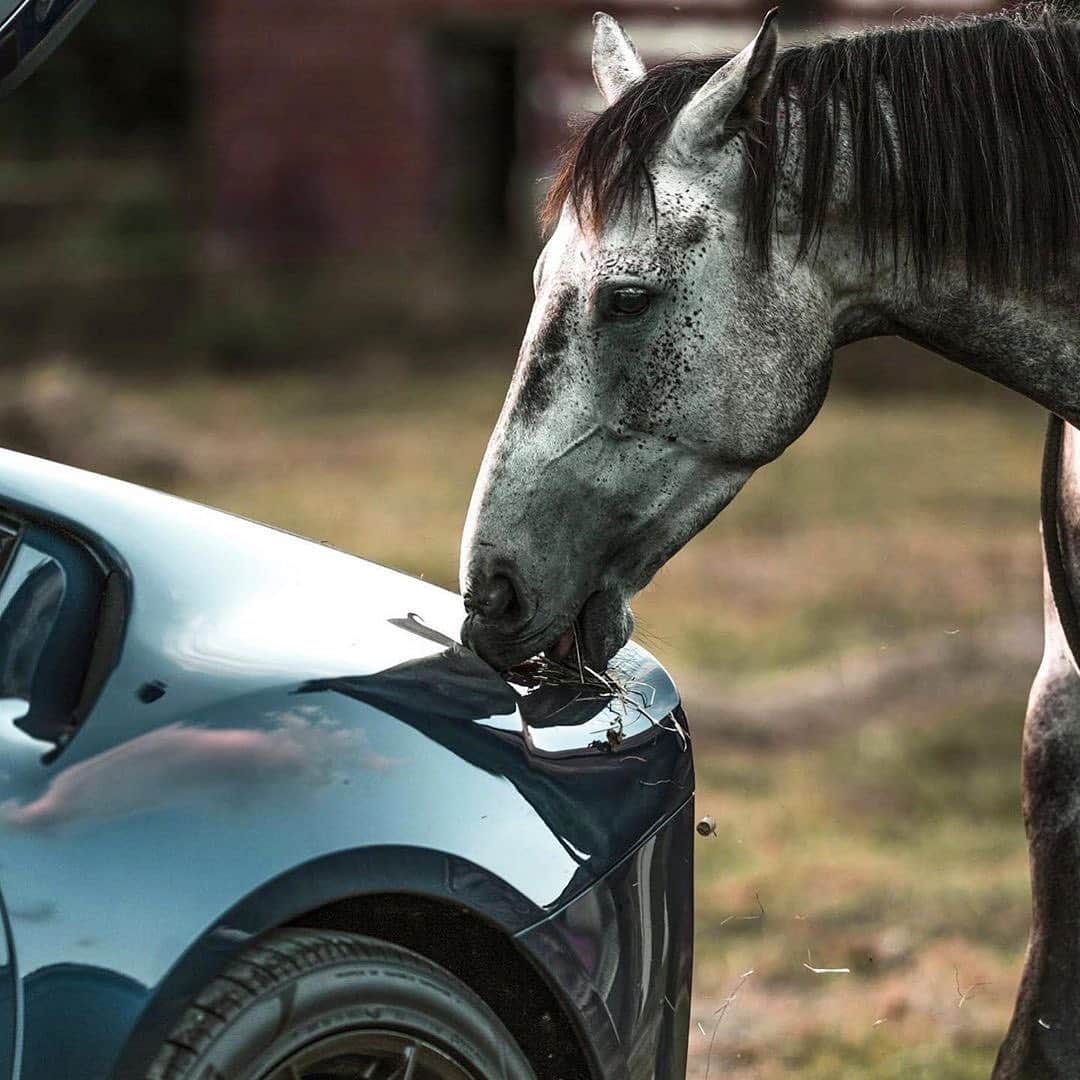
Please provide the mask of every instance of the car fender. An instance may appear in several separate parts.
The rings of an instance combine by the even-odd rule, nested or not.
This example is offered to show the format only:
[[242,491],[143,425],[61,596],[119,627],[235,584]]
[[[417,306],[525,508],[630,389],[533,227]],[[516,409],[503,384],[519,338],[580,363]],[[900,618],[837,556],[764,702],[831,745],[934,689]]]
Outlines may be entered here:
[[[474,719],[400,710],[400,716],[331,688],[302,693],[303,684],[216,704],[180,719],[134,726],[127,740],[100,742],[92,721],[56,764],[44,767],[37,753],[8,754],[15,794],[0,805],[3,864],[19,871],[3,875],[20,975],[27,994],[26,1024],[36,1046],[68,1047],[59,1073],[57,1060],[24,1054],[22,1080],[99,1075],[107,1024],[115,1055],[130,1038],[132,987],[142,987],[144,1004],[159,1003],[135,1052],[144,1047],[203,977],[215,973],[250,937],[336,899],[383,891],[410,892],[455,901],[515,935],[577,895],[668,816],[673,801],[693,788],[688,758],[668,729],[654,727],[626,753],[546,760],[531,757],[521,734],[486,726]],[[72,1004],[83,1001],[87,978],[73,981],[73,963],[123,1001],[111,1019],[96,1009],[95,1040],[72,1039]],[[655,781],[658,768],[672,781],[656,788],[637,787]],[[115,676],[99,707],[110,708]],[[96,1063],[77,1060],[92,1049]]]

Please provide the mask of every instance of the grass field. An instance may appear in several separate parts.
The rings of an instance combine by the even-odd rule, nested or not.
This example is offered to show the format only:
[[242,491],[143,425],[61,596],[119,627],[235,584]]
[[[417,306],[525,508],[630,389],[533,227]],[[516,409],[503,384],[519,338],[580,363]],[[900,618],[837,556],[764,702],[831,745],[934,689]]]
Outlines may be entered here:
[[[716,818],[717,836],[698,839],[698,958],[691,1077],[963,1079],[986,1076],[1011,1006],[1028,920],[1026,861],[1019,809],[1019,745],[1025,695],[1040,648],[1037,480],[1042,414],[1004,394],[979,394],[976,403],[957,398],[834,396],[809,434],[781,460],[762,472],[729,510],[668,567],[637,604],[643,640],[664,658],[687,691],[699,767],[699,810]],[[385,377],[163,382],[126,391],[125,402],[185,432],[183,494],[316,537],[447,585],[456,579],[457,540],[472,480],[509,373]],[[805,966],[851,970],[816,975]]]

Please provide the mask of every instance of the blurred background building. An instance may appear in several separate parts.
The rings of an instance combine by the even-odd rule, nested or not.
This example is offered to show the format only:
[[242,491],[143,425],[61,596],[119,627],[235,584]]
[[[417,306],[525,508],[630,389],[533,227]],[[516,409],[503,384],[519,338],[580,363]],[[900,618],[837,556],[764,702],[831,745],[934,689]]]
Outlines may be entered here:
[[[297,19],[295,5],[281,0],[214,0],[203,11],[196,92],[205,118],[204,144],[212,169],[213,224],[223,241],[252,253],[363,251],[384,243],[408,243],[435,232],[475,246],[533,244],[536,205],[566,133],[567,119],[600,107],[589,72],[592,0],[321,0]],[[647,63],[683,56],[737,51],[753,36],[762,15],[761,5],[741,0],[615,0],[607,6],[627,24]],[[888,0],[795,0],[782,7],[786,40],[895,18],[898,6]],[[954,6],[957,0],[927,0],[898,9],[908,16]]]
[[[287,0],[104,0],[55,59],[0,111],[0,225],[21,254],[0,294],[0,327],[18,354],[46,347],[93,351],[101,363],[146,366],[149,352],[229,367],[291,363],[300,352],[323,363],[355,362],[357,340],[414,354],[437,346],[456,355],[465,316],[502,349],[510,349],[529,298],[520,269],[538,246],[535,212],[572,119],[600,106],[588,67],[593,0],[317,0],[301,9]],[[745,0],[613,0],[607,6],[625,21],[648,61],[736,50],[752,36],[763,11]],[[894,0],[795,0],[783,7],[783,33],[787,41],[952,7],[964,0],[922,0],[897,7]],[[43,273],[54,288],[38,288]]]

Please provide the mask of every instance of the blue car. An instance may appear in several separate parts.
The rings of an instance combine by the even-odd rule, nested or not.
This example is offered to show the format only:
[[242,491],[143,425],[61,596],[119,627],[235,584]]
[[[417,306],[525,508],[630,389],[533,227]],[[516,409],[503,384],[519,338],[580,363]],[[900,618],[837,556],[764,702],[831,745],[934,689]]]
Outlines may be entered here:
[[322,545],[144,488],[10,452],[0,452],[0,1075],[25,1080],[351,1080],[683,1078],[691,1002],[693,767],[686,723],[674,685],[655,659],[631,643],[612,663],[613,693],[601,686],[494,671],[454,640],[464,612],[459,596]]

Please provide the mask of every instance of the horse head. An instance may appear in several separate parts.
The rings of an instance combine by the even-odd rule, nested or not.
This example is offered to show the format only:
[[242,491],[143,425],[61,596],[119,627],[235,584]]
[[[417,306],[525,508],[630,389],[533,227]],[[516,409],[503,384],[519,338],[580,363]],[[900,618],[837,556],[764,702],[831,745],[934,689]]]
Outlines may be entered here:
[[[583,662],[600,671],[633,631],[629,602],[662,565],[730,502],[757,467],[777,457],[811,423],[827,390],[833,341],[831,295],[781,235],[764,261],[748,248],[743,215],[745,152],[773,73],[778,39],[771,12],[750,45],[712,70],[679,67],[680,86],[646,71],[633,44],[614,18],[597,15],[592,70],[609,108],[571,151],[570,162],[553,189],[553,230],[535,268],[535,303],[508,395],[486,452],[469,509],[461,550],[461,584],[468,612],[462,638],[494,666],[504,668],[543,650],[564,658],[576,644]],[[643,107],[650,93],[674,95],[683,102],[676,111]]]

